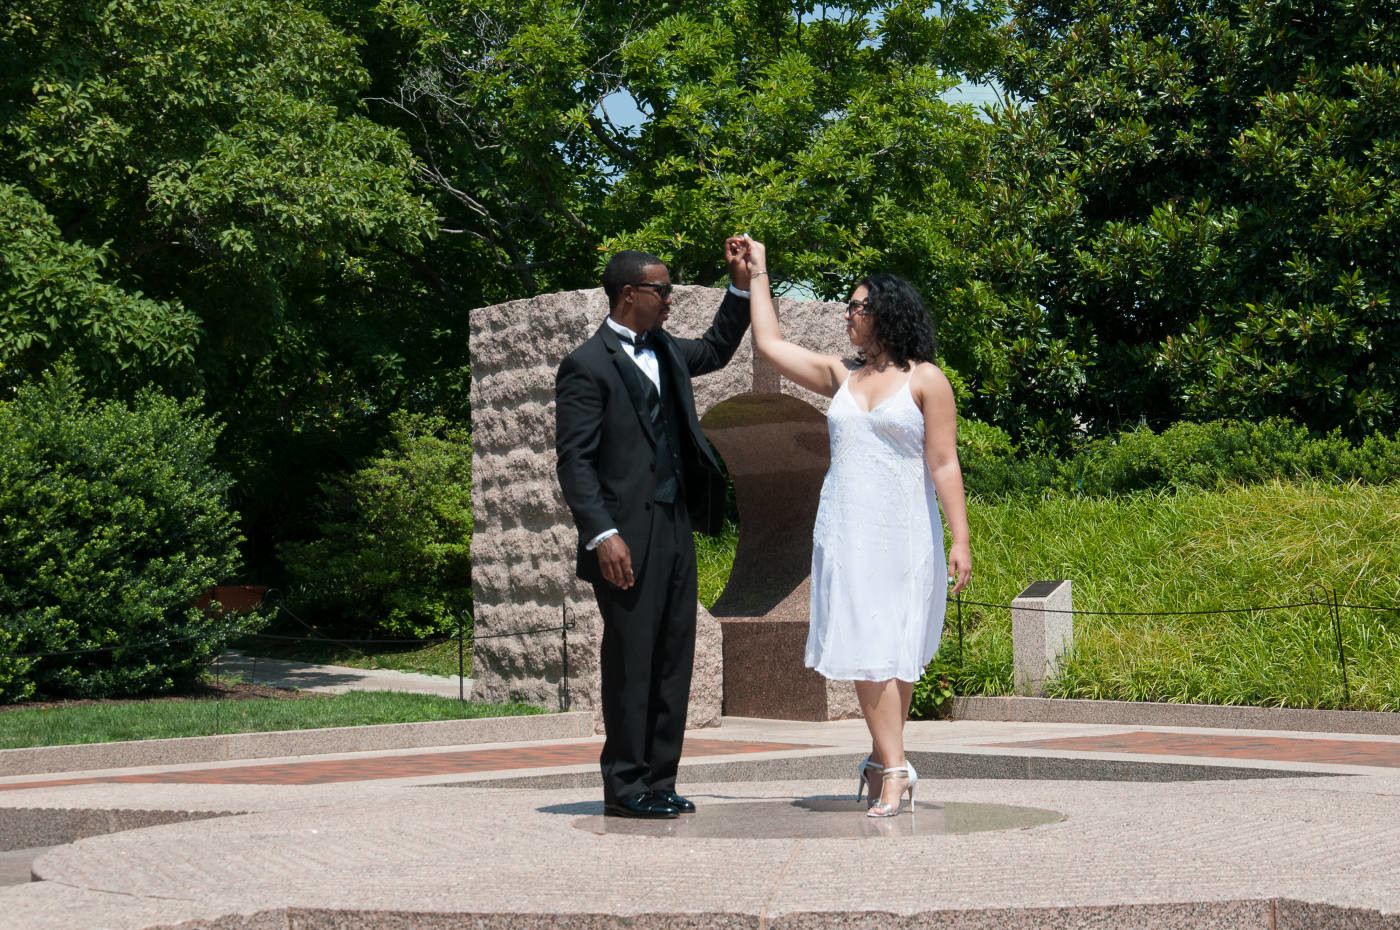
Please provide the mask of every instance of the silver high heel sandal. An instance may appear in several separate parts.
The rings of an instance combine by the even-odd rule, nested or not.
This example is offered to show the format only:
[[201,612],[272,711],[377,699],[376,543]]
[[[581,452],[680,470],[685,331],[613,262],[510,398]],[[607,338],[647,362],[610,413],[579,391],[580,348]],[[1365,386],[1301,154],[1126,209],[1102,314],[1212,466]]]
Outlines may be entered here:
[[868,792],[872,803],[875,799],[872,780],[869,773],[883,774],[884,770],[883,766],[872,761],[869,754],[859,765],[858,772],[859,777],[857,801],[861,800],[863,794]]
[[891,817],[899,813],[903,796],[906,790],[909,796],[911,813],[915,809],[914,798],[914,792],[918,777],[913,765],[907,761],[903,766],[892,766],[884,769],[884,779],[903,778],[907,779],[907,785],[900,792],[892,805],[886,803],[881,799],[876,801],[867,811],[867,817]]

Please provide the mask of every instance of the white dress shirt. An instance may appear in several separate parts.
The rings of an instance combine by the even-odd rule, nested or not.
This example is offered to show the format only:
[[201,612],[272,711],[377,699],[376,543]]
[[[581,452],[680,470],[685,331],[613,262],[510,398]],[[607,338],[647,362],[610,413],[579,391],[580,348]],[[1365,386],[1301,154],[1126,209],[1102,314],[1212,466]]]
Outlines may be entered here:
[[627,340],[635,340],[638,334],[627,327],[615,321],[612,317],[608,317],[605,322],[615,332],[625,338],[622,344],[623,350],[649,379],[660,394],[661,388],[659,361],[651,345],[645,345],[640,349]]

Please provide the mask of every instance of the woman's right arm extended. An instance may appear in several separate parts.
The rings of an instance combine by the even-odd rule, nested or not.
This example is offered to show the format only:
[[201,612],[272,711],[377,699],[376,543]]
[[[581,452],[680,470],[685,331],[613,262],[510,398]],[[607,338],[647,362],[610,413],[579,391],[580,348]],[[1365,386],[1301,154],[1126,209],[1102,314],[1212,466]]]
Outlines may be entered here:
[[825,396],[834,396],[848,371],[838,356],[821,354],[783,340],[770,289],[765,245],[749,238],[747,260],[750,269],[751,323],[756,351],[782,375],[803,387]]

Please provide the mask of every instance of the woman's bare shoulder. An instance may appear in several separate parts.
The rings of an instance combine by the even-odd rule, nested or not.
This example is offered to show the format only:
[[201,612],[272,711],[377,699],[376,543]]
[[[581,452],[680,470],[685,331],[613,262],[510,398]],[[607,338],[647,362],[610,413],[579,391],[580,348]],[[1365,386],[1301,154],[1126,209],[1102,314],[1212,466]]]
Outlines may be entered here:
[[932,362],[922,361],[916,364],[911,375],[910,390],[920,402],[926,397],[938,399],[951,399],[953,395],[951,383],[939,367]]

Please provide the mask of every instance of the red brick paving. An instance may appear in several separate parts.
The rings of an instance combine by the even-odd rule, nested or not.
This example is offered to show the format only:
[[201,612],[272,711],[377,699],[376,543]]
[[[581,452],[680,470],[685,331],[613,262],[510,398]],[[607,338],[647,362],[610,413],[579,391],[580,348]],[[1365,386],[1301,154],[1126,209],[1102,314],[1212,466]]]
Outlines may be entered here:
[[[592,742],[358,758],[183,770],[115,776],[95,776],[0,785],[0,791],[91,784],[145,784],[166,783],[211,784],[304,785],[537,768],[596,763],[601,743]],[[684,746],[685,756],[700,756],[764,752],[823,747],[771,742],[749,742],[708,739],[686,739]]]
[[1220,734],[1195,734],[1136,731],[1126,733],[1098,736],[1072,737],[984,744],[1001,748],[1038,748],[1056,750],[1132,753],[1319,763],[1387,767],[1400,767],[1400,742],[1392,742]]

